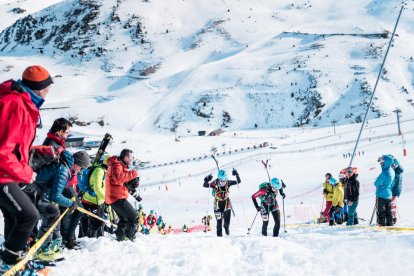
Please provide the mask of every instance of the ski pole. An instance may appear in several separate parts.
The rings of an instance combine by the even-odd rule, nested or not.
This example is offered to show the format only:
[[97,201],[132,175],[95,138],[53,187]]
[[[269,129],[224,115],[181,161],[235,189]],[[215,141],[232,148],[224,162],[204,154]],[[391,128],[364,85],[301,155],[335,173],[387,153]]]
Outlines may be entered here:
[[111,224],[113,223],[100,217],[92,213],[81,207],[77,207],[76,209],[81,212],[94,218],[103,222],[112,226],[117,226],[113,224]]
[[282,197],[283,212],[284,224],[284,232],[287,233],[286,229],[285,216],[285,210],[284,205],[285,207],[284,202],[284,198]]
[[369,225],[372,225],[372,223],[375,213],[377,209],[377,203],[378,205],[377,197],[376,199],[373,211]]
[[247,235],[251,234],[250,233],[250,229],[251,230],[254,223],[259,212],[257,212],[251,225],[248,229]]

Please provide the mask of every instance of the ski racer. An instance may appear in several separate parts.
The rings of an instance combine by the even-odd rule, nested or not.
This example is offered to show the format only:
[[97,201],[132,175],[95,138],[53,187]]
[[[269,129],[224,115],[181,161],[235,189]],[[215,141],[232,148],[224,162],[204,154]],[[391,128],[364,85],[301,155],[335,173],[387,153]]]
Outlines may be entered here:
[[[274,219],[275,223],[273,230],[273,236],[276,237],[279,235],[280,225],[280,212],[278,203],[276,197],[279,192],[282,197],[285,198],[285,193],[284,195],[282,184],[278,178],[272,178],[270,183],[266,182],[259,185],[259,191],[258,191],[252,195],[252,199],[257,211],[261,213],[262,221],[263,219],[262,232],[262,236],[267,236],[267,229],[269,222],[269,216],[271,213]],[[261,202],[261,206],[259,206],[256,200],[258,196]]]
[[214,212],[217,222],[217,236],[222,237],[223,220],[224,218],[224,227],[226,235],[230,235],[230,224],[232,208],[231,202],[229,196],[229,188],[234,185],[239,184],[241,180],[237,170],[233,169],[232,174],[236,177],[237,181],[232,180],[228,180],[227,172],[223,170],[218,170],[218,175],[216,180],[212,181],[213,177],[211,174],[205,177],[203,185],[204,188],[212,188],[212,192],[214,197]]

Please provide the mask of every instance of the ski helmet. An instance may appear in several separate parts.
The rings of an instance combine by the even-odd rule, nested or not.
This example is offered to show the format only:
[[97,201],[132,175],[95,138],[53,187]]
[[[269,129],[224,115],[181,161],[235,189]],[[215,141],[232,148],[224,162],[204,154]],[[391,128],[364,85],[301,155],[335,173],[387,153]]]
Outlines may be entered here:
[[338,183],[336,179],[332,178],[329,180],[329,183],[333,186],[337,185]]
[[222,170],[219,170],[218,173],[218,179],[223,181],[227,181],[228,179],[228,177],[226,171]]
[[150,210],[150,214],[153,215],[154,214],[154,210]]
[[277,178],[272,178],[271,181],[271,185],[277,190],[279,190],[281,187],[282,189],[282,186],[280,180]]

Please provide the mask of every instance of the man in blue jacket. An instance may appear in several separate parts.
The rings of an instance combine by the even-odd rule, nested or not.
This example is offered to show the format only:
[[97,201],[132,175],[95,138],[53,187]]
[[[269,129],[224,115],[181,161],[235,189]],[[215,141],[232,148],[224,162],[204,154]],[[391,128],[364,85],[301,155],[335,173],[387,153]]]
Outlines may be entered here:
[[400,197],[402,188],[402,174],[404,171],[403,167],[401,165],[398,160],[394,158],[394,162],[391,166],[395,173],[395,177],[393,182],[391,191],[392,193],[391,204],[391,208],[393,224],[395,224],[397,220],[396,212],[397,208],[396,203],[396,197]]
[[382,170],[381,174],[379,175],[374,184],[376,187],[377,207],[378,221],[378,226],[392,226],[391,202],[392,194],[391,190],[392,184],[394,180],[394,171],[390,169],[394,161],[393,155],[384,155],[378,158],[378,162],[380,162]]
[[[59,207],[68,208],[75,210],[78,205],[75,199],[66,197],[63,193],[64,188],[66,187],[72,176],[70,171],[74,167],[81,167],[78,160],[71,155],[66,149],[60,153],[60,161],[52,163],[40,169],[36,180],[34,184],[37,194],[34,198],[37,209],[38,208],[42,221],[42,223],[37,234],[37,238],[41,238],[45,234],[60,215]],[[49,261],[56,258],[56,253],[60,252],[60,247],[62,243],[62,239],[59,224],[48,238],[36,255],[37,258]]]

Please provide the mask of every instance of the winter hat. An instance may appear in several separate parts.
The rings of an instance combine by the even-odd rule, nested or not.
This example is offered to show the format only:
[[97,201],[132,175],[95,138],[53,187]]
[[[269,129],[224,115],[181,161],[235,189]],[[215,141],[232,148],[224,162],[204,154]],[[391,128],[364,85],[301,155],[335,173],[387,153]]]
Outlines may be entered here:
[[44,68],[38,65],[32,65],[34,66],[30,66],[25,69],[22,75],[22,81],[24,85],[33,90],[40,90],[44,89],[54,82],[53,81],[48,71]]
[[74,159],[74,163],[84,169],[88,167],[89,167],[90,163],[90,159],[88,153],[85,151],[79,151],[74,154],[73,155]]
[[227,181],[228,179],[228,177],[226,171],[222,170],[219,170],[218,173],[218,179],[223,181]]
[[330,184],[334,186],[338,184],[337,180],[333,178],[332,177],[329,181]]

